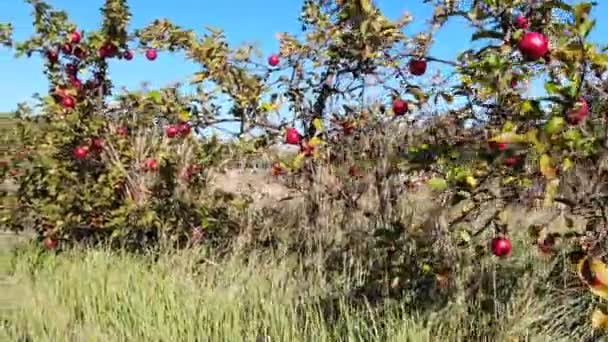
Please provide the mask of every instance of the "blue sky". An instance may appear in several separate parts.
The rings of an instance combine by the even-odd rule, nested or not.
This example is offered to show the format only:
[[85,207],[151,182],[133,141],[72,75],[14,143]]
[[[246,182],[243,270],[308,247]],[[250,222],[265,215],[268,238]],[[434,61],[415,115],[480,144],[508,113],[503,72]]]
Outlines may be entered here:
[[[184,27],[193,29],[199,32],[207,25],[223,28],[231,43],[256,42],[267,55],[279,49],[275,34],[282,31],[300,32],[300,26],[297,20],[302,0],[232,0],[214,1],[192,0],[134,0],[129,3],[133,14],[132,27],[136,28],[144,26],[155,18],[167,18]],[[154,87],[165,85],[174,81],[185,81],[197,68],[180,57],[167,54],[161,54],[155,62],[148,62],[143,56],[139,55],[132,61],[114,61],[111,65],[111,76],[116,85],[137,88],[143,81],[147,81]],[[14,59],[11,51],[0,48],[0,74],[4,80],[0,84],[0,112],[14,110],[17,102],[28,100],[34,92],[44,93],[47,89],[46,79],[42,73],[43,61],[37,56],[27,59]],[[97,28],[100,22],[99,10],[104,0],[47,0],[51,5],[57,8],[66,10],[73,21],[77,23],[81,29],[90,30]],[[442,29],[432,50],[431,55],[444,58],[450,58],[469,46],[470,32],[462,22],[454,21]],[[415,22],[408,27],[407,33],[414,33],[424,28],[433,10],[431,6],[422,4],[422,0],[376,0],[376,2],[388,16],[395,18],[407,11],[414,15]],[[0,22],[11,22],[15,27],[15,38],[19,40],[27,38],[32,32],[30,12],[31,8],[21,0],[1,0],[0,5]],[[608,32],[607,21],[600,21],[593,38],[599,38],[601,34],[605,37]],[[596,13],[608,13],[608,1],[601,1],[600,7],[596,9]]]

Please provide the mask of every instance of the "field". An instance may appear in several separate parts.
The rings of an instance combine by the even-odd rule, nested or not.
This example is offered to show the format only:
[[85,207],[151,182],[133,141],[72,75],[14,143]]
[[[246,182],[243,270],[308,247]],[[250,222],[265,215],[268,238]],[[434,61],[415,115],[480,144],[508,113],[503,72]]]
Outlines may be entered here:
[[[490,279],[473,295],[458,291],[447,303],[440,287],[430,282],[425,305],[414,298],[391,299],[387,296],[373,297],[374,292],[388,290],[391,286],[379,284],[378,288],[361,290],[367,284],[372,266],[356,255],[342,259],[343,267],[333,268],[326,261],[333,257],[327,250],[311,250],[303,254],[280,249],[234,252],[220,256],[203,248],[157,252],[137,255],[104,249],[99,250],[77,249],[57,254],[43,252],[25,236],[2,234],[2,341],[370,341],[552,341],[595,340],[588,318],[593,308],[593,300],[584,288],[564,286],[574,278],[571,266],[561,264],[564,259],[547,260],[523,247],[507,261],[497,263],[489,260],[447,281],[462,289],[468,275]],[[557,269],[563,279],[553,284],[551,274]]]

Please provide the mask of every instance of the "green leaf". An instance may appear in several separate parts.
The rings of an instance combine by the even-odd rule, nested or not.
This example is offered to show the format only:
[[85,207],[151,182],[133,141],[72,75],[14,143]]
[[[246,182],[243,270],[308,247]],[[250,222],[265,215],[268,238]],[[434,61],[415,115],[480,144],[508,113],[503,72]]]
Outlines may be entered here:
[[561,89],[562,88],[558,85],[552,82],[546,82],[544,86],[548,94],[559,94]]
[[161,102],[161,93],[158,91],[150,91],[148,94],[148,98],[152,101],[157,104],[160,104]]
[[447,181],[445,179],[437,177],[436,177],[429,179],[427,182],[427,184],[432,190],[437,191],[443,191],[447,189],[448,185]]
[[555,116],[551,118],[550,118],[546,124],[545,123],[544,129],[547,134],[550,135],[556,134],[562,130],[566,123],[565,119],[563,117],[559,116]]
[[578,31],[581,36],[585,38],[586,38],[593,28],[595,26],[596,20],[592,20],[586,19],[578,26]]

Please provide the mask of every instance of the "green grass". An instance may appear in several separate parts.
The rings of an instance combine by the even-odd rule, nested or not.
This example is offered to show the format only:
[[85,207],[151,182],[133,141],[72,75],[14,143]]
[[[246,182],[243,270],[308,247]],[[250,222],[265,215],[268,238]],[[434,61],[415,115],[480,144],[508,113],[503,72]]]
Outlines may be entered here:
[[[9,341],[316,341],[569,341],[562,322],[585,313],[563,308],[577,305],[557,303],[554,298],[535,298],[529,283],[523,282],[509,303],[493,314],[485,314],[475,309],[477,304],[451,303],[441,310],[430,313],[413,314],[403,301],[385,303],[377,308],[363,302],[357,305],[345,295],[361,281],[361,274],[356,272],[329,277],[321,267],[306,267],[296,259],[269,255],[249,256],[247,261],[236,255],[224,260],[211,261],[206,253],[193,250],[163,254],[154,261],[152,257],[136,256],[116,252],[76,250],[57,255],[50,255],[28,246],[11,255],[3,245],[2,262],[3,280],[0,340]],[[538,328],[538,321],[547,321],[547,315],[555,315],[555,321],[544,328]]]

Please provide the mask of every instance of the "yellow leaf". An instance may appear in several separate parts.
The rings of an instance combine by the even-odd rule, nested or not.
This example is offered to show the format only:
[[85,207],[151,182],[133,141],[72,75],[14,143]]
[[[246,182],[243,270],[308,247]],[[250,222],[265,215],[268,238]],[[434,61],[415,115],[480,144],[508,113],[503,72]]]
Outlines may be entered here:
[[294,168],[294,169],[298,169],[302,167],[306,159],[306,157],[303,153],[299,153],[293,160],[292,164]]
[[596,308],[593,312],[591,316],[591,323],[593,328],[597,330],[604,330],[604,331],[608,330],[608,315],[605,313],[600,309]]
[[545,190],[545,195],[543,203],[544,208],[545,207],[549,207],[553,206],[553,204],[555,197],[556,197],[559,184],[559,179],[551,179],[547,184]]
[[511,121],[507,121],[503,126],[502,132],[512,132],[516,131],[516,125]]
[[323,123],[321,119],[319,118],[315,118],[313,121],[313,125],[317,132],[322,132],[323,130]]
[[370,13],[372,10],[372,8],[370,0],[359,0],[361,8],[361,10],[365,13]]
[[573,167],[574,165],[573,161],[569,158],[566,157],[563,162],[562,167],[563,171],[567,171]]
[[180,112],[178,116],[179,120],[184,121],[188,121],[190,118],[190,112],[185,110],[184,110]]
[[522,143],[526,141],[526,140],[525,136],[511,132],[504,132],[494,137],[489,140],[490,142],[503,143],[509,144],[516,143]]
[[608,269],[604,263],[601,260],[594,258],[585,257],[579,261],[577,268],[578,276],[589,288],[592,293],[601,298],[608,299]]
[[311,138],[308,143],[310,146],[315,147],[319,146],[324,144],[323,140],[318,137],[314,136],[316,137]]
[[540,157],[539,162],[540,171],[543,176],[548,179],[552,179],[556,177],[556,171],[554,167],[553,169],[551,157],[549,155],[545,154]]
[[466,183],[472,188],[476,187],[477,183],[477,179],[475,177],[471,176],[467,176],[465,179]]

